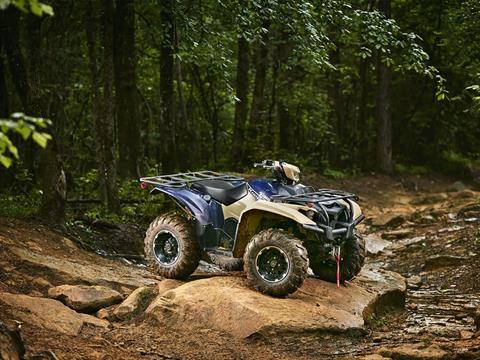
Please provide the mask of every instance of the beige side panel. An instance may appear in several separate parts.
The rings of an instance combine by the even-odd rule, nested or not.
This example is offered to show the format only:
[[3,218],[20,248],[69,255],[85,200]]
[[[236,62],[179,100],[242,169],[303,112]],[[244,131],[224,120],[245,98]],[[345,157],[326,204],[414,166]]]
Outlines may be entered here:
[[[243,214],[251,210],[257,210],[275,214],[291,219],[301,224],[308,224],[315,225],[315,222],[306,216],[302,214],[299,210],[300,209],[308,210],[309,208],[305,206],[289,204],[271,202],[263,200],[257,200],[244,209]],[[241,216],[240,221],[241,223]]]
[[250,240],[258,231],[259,227],[263,220],[268,219],[275,222],[276,221],[283,222],[286,218],[300,224],[308,224],[315,225],[315,223],[307,217],[297,210],[302,209],[309,210],[304,206],[270,202],[263,200],[257,200],[249,206],[245,208],[240,217],[239,224],[237,231],[234,248],[233,249],[233,256],[238,258],[243,256],[245,249],[245,247]]
[[224,215],[224,219],[233,218],[237,220],[239,219],[240,215],[244,210],[246,208],[250,206],[255,202],[256,202],[256,198],[249,192],[247,195],[238,201],[228,206],[222,205],[223,215]]

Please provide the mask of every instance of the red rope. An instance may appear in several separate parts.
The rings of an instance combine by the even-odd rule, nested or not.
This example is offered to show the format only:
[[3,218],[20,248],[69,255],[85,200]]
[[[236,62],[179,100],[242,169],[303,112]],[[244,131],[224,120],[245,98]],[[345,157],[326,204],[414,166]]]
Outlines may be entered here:
[[337,284],[337,288],[340,288],[340,256],[338,255],[336,256],[337,264],[337,272],[336,276]]

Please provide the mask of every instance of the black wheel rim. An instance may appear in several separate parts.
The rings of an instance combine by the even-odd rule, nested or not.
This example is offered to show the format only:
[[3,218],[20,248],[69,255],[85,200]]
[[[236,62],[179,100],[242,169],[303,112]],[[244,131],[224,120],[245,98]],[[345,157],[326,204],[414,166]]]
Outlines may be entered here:
[[163,265],[170,265],[174,264],[177,260],[179,256],[179,244],[177,239],[171,232],[164,230],[166,231],[160,231],[155,237],[153,244],[153,250],[156,261]]
[[279,282],[286,278],[290,269],[290,262],[287,255],[284,250],[274,246],[269,246],[260,250],[256,257],[256,268],[259,275],[262,279],[268,282],[274,283]]

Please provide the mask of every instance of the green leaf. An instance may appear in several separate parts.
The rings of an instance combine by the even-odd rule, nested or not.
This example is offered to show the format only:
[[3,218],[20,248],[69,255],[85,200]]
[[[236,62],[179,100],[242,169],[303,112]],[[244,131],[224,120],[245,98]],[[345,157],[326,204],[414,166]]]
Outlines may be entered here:
[[0,0],[0,10],[5,10],[10,4],[10,0]]
[[0,165],[1,163],[4,167],[8,168],[10,167],[12,163],[12,159],[9,158],[9,157],[2,155],[0,155]]
[[33,140],[41,147],[45,149],[47,145],[48,138],[45,135],[45,133],[40,133],[34,132],[32,135]]
[[30,6],[30,10],[34,15],[38,16],[42,16],[42,9],[38,0],[30,0],[29,2]]
[[8,143],[8,148],[10,152],[17,160],[19,157],[18,150],[16,146],[11,143],[9,145]]
[[20,134],[24,140],[27,140],[30,135],[31,135],[32,131],[29,127],[23,126],[15,128],[15,132],[16,132]]
[[42,12],[50,16],[54,16],[54,12],[53,8],[49,5],[41,3],[40,2],[40,6],[42,10]]

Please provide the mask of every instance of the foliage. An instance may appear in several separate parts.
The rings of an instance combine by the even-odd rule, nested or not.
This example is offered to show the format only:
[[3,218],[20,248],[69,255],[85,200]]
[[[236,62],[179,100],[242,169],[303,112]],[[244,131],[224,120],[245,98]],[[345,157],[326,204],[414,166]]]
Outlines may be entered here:
[[38,191],[33,191],[26,194],[6,194],[0,197],[0,216],[9,217],[28,217],[34,215],[37,211],[40,204],[41,196],[41,192],[37,190]]
[[323,173],[324,176],[337,180],[343,179],[346,178],[346,173],[340,170],[333,170],[335,169],[326,168]]
[[53,8],[49,5],[43,3],[37,0],[0,0],[0,10],[6,9],[10,4],[16,7],[22,11],[27,13],[30,12],[35,15],[38,16],[46,15],[53,16],[54,14]]
[[[378,169],[377,155],[380,63],[391,70],[390,113],[392,125],[392,152],[396,172],[419,174],[438,169],[454,176],[463,176],[480,156],[480,52],[477,45],[480,41],[480,1],[468,0],[459,3],[453,0],[412,2],[392,0],[391,19],[377,10],[377,2],[362,0],[346,1],[251,0],[237,1],[203,0],[183,0],[161,1],[134,1],[134,33],[127,34],[134,40],[135,54],[127,54],[127,60],[137,65],[116,75],[115,92],[123,88],[122,82],[129,73],[133,82],[126,87],[133,89],[138,99],[141,156],[138,160],[138,175],[155,175],[163,172],[162,155],[167,144],[175,150],[177,168],[181,171],[203,169],[250,171],[251,163],[266,158],[285,159],[307,169],[336,179]],[[5,82],[8,109],[26,109],[54,120],[56,143],[66,173],[69,199],[103,199],[100,189],[105,177],[98,165],[98,149],[105,145],[95,135],[91,71],[89,67],[86,33],[87,2],[48,1],[55,10],[55,16],[35,17],[31,15],[52,15],[51,8],[37,0],[0,0],[0,9],[12,5],[20,9],[19,23],[7,38],[13,43],[0,49],[4,75],[0,74],[0,92]],[[39,158],[24,141],[15,141],[26,133],[41,146],[50,138],[44,126],[28,117],[1,121],[8,133],[0,133],[0,160],[5,167],[19,156],[19,166],[11,167],[4,178],[5,190],[18,178],[28,179],[33,190],[40,183],[34,173]],[[116,179],[125,219],[156,212],[165,202],[139,190],[135,179]],[[160,64],[165,46],[172,50],[173,87],[169,99],[174,120],[168,132],[160,114],[166,105],[162,102]],[[95,34],[96,58],[101,94],[105,67],[101,9],[104,2],[93,0],[92,5],[98,16],[91,18]],[[239,100],[237,79],[240,59],[239,46],[241,38],[247,42],[243,55],[248,61],[246,99]],[[237,104],[246,101],[246,112],[239,132],[234,126]],[[232,151],[234,139],[243,136],[243,158],[236,158]],[[101,203],[87,207],[91,215],[108,216]],[[114,156],[125,145],[118,135],[115,140]],[[259,116],[252,125],[252,107],[258,104]],[[119,46],[110,55],[117,59],[123,47]],[[170,19],[163,17],[170,4],[172,12]],[[0,113],[8,114],[3,103],[0,98]],[[22,101],[21,84],[28,90]],[[19,50],[7,54],[7,48]],[[118,129],[118,119],[112,125]]]
[[10,119],[0,119],[0,164],[7,168],[11,166],[13,160],[12,158],[18,159],[19,155],[18,150],[9,137],[7,133],[17,133],[25,140],[30,138],[43,149],[46,148],[48,140],[51,140],[51,135],[44,130],[51,124],[50,120],[28,116],[21,113],[15,113],[11,115]]

